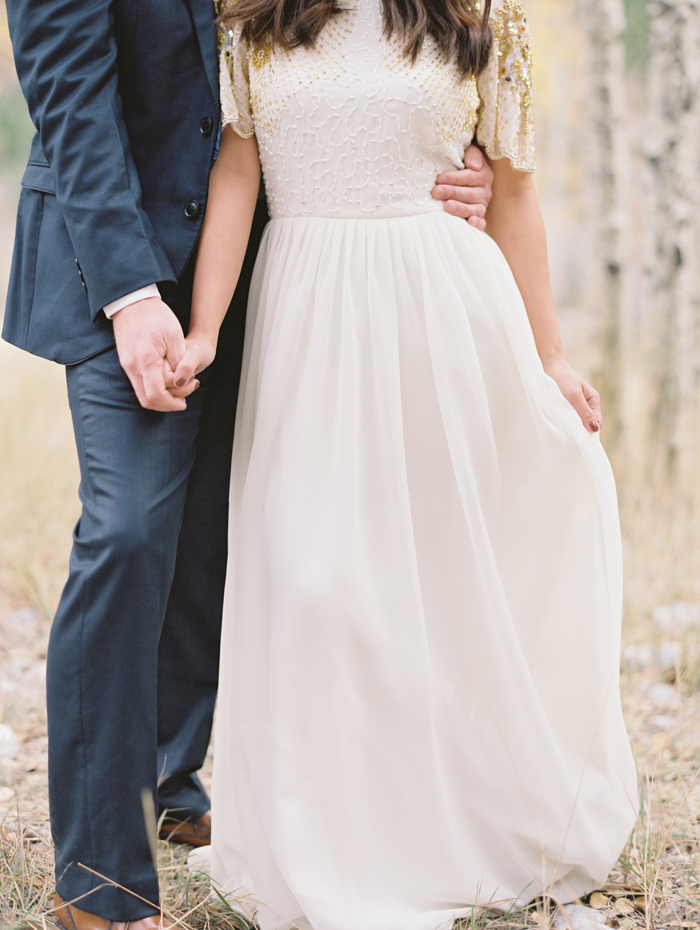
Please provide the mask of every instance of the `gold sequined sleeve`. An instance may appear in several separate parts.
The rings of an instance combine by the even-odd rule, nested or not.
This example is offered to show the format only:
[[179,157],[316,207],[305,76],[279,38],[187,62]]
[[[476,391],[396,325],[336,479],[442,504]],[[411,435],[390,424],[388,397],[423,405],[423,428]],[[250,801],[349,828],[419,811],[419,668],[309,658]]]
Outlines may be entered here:
[[494,0],[491,16],[493,43],[487,67],[476,80],[481,101],[476,134],[478,142],[492,159],[507,157],[516,169],[529,172],[535,170],[535,140],[532,107],[531,68],[531,40],[526,17],[520,0]]
[[249,138],[254,135],[255,129],[250,99],[247,43],[241,39],[241,26],[237,25],[231,29],[219,27],[219,62],[220,96],[222,115],[222,127],[230,124],[239,136]]

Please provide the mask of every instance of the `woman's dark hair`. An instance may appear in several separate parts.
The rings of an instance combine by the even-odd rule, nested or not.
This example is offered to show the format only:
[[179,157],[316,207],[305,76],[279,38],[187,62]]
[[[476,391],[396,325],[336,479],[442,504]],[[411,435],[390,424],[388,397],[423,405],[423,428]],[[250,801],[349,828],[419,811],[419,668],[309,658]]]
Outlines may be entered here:
[[[432,36],[448,60],[454,58],[462,74],[478,74],[486,67],[492,39],[491,30],[488,23],[491,0],[484,0],[483,11],[477,9],[475,0],[382,0],[383,8],[384,34],[388,38],[396,34],[404,40],[406,56],[415,62],[428,35]],[[344,8],[338,0],[221,0],[218,23],[228,27],[241,22],[243,37],[255,45],[266,42],[288,49],[302,45],[312,46],[323,28],[333,16],[342,12]]]

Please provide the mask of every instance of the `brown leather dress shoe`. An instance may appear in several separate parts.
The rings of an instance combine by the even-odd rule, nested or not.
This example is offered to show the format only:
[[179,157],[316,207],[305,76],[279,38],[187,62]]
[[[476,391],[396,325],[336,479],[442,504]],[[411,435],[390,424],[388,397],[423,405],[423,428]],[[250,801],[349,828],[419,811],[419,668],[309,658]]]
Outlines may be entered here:
[[162,915],[153,915],[137,921],[129,921],[125,922],[111,921],[78,908],[74,905],[66,902],[56,893],[54,915],[58,927],[62,930],[172,930],[173,924],[165,919]]
[[189,845],[195,847],[211,845],[211,814],[209,810],[200,817],[179,821],[166,817],[161,826],[159,834],[160,839]]

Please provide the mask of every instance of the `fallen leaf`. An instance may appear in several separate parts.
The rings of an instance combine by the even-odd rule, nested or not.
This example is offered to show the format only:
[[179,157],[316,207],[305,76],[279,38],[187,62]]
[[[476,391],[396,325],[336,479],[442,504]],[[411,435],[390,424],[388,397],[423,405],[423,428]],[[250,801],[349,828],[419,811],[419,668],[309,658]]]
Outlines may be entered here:
[[590,897],[588,902],[590,907],[595,909],[600,910],[606,907],[609,901],[608,897],[599,892],[594,892]]
[[626,898],[618,898],[614,904],[615,913],[622,915],[630,915],[634,913],[636,909],[634,905]]

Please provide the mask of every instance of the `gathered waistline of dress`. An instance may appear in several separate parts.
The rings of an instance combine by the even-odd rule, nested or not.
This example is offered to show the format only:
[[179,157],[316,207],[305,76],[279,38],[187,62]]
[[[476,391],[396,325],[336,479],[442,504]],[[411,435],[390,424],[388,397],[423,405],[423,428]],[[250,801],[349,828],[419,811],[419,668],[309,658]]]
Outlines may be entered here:
[[445,213],[442,201],[433,201],[427,204],[415,204],[407,205],[405,209],[389,208],[381,207],[367,211],[330,213],[326,212],[316,212],[292,214],[271,215],[271,221],[310,219],[337,220],[370,220],[401,218],[439,213]]

